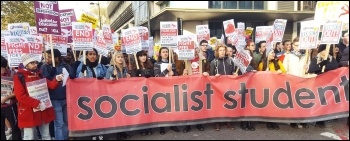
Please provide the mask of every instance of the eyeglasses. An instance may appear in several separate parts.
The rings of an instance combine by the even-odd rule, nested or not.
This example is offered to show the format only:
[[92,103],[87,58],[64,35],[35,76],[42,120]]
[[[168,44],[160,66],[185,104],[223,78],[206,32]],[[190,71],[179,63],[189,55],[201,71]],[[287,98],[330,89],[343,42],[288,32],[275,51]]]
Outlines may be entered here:
[[31,61],[33,62],[29,62],[29,64],[38,64],[40,62],[36,61]]

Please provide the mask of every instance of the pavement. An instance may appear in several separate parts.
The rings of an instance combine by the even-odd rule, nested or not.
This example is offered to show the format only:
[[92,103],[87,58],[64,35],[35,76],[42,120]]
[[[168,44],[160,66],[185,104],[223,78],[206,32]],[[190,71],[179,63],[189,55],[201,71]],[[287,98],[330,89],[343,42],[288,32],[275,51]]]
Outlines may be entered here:
[[[205,130],[203,131],[198,131],[195,126],[191,126],[192,130],[186,133],[183,133],[182,130],[184,126],[179,127],[182,132],[175,132],[171,130],[167,127],[164,135],[159,135],[159,128],[153,129],[153,135],[141,136],[138,131],[128,132],[128,134],[132,136],[129,140],[349,140],[349,128],[347,124],[347,118],[343,118],[325,122],[327,127],[322,129],[314,126],[314,123],[309,124],[309,128],[295,129],[291,128],[289,124],[281,123],[279,124],[280,128],[279,130],[268,130],[266,127],[266,123],[261,123],[263,122],[256,123],[256,131],[245,131],[239,128],[240,122],[234,122],[233,124],[236,130],[230,130],[224,126],[224,122],[221,126],[221,131],[214,131],[213,124],[204,124]],[[104,140],[116,140],[116,134],[104,135]],[[80,138],[77,140],[92,140],[88,137],[86,138]]]

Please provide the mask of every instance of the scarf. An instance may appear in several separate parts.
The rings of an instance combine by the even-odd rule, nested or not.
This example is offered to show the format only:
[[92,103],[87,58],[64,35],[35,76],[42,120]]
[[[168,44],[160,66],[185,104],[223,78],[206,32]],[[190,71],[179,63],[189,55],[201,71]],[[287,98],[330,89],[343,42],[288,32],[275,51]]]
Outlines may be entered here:
[[97,60],[94,62],[90,62],[87,58],[86,60],[87,68],[88,66],[91,70],[93,75],[93,78],[96,78],[96,76],[95,72],[93,68],[94,68],[98,65],[98,61]]
[[291,53],[292,54],[293,54],[298,57],[300,58],[301,57],[305,55],[306,54],[303,54],[298,51],[293,50]]

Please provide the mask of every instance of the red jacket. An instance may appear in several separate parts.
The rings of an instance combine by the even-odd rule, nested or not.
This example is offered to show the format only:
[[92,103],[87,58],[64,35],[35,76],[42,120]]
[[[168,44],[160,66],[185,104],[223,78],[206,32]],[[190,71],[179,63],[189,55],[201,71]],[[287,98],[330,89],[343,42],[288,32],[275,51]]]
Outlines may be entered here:
[[[53,107],[47,109],[43,111],[41,111],[33,112],[33,108],[37,108],[40,102],[39,100],[30,97],[28,93],[27,88],[23,86],[16,73],[14,76],[14,91],[16,98],[18,102],[18,127],[21,128],[29,128],[41,125],[43,123],[41,122],[48,123],[55,119],[55,113]],[[25,78],[25,82],[29,82],[41,79],[41,78],[38,73],[33,73],[27,70],[23,69],[20,69],[17,71],[23,74]],[[55,89],[59,84],[55,79],[51,81],[47,79],[47,84],[49,89]]]

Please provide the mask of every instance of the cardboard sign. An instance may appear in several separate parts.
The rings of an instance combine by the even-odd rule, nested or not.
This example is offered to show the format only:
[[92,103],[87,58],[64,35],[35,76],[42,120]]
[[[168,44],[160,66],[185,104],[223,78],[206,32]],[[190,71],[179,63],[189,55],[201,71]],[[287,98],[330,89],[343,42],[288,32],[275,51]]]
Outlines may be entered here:
[[178,48],[177,47],[177,43],[178,41],[177,39],[178,31],[177,22],[160,22],[160,34],[161,46],[164,47],[170,47],[174,49]]
[[93,39],[92,24],[90,23],[84,23],[76,22],[72,22],[73,38],[74,51],[75,50],[92,50],[93,46]]
[[342,22],[340,21],[327,21],[326,24],[323,25],[321,39],[320,44],[338,44],[341,36],[342,26]]
[[131,28],[123,30],[122,31],[122,44],[124,48],[125,46],[126,53],[129,54],[137,53],[137,52],[142,50],[141,43],[141,36],[140,38],[138,28],[134,27],[135,28]]
[[232,36],[235,30],[235,26],[234,21],[233,19],[225,21],[223,23],[225,34],[227,37]]
[[299,38],[299,49],[312,49],[317,48],[317,44],[319,35],[319,26],[315,25],[314,22],[316,21],[303,21],[305,22],[301,22],[301,26]]

